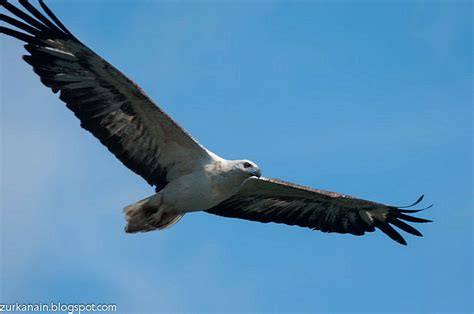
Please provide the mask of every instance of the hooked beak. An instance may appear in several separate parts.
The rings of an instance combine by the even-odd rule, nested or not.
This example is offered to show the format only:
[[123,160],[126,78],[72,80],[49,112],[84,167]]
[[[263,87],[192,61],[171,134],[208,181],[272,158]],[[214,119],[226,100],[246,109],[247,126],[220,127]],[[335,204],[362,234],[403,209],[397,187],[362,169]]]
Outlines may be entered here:
[[259,169],[257,169],[254,174],[256,177],[260,178],[261,176],[261,170]]

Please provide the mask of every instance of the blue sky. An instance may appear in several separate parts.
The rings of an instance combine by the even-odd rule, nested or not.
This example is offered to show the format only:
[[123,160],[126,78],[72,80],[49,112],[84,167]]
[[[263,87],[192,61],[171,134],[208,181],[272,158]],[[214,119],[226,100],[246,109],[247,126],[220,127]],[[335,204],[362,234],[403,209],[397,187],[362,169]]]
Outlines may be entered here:
[[472,312],[473,277],[472,126],[473,116],[472,1],[315,1],[311,2],[263,1],[46,1],[50,6],[76,36],[142,86],[152,98],[208,148],[228,159],[247,158],[257,162],[265,175],[394,205],[408,204],[424,192],[427,203],[436,205],[421,215],[436,222],[417,226],[425,236],[421,239],[407,235],[408,247],[400,246],[379,232],[360,237],[323,233],[292,227],[227,219],[201,213],[190,214],[168,231],[126,236],[122,208],[154,192],[145,182],[120,164],[99,142],[79,127],[79,123],[51,91],[43,87],[20,57],[24,52],[19,42],[1,36],[1,227],[0,302],[117,303],[121,312],[268,312],[272,311],[291,312]]

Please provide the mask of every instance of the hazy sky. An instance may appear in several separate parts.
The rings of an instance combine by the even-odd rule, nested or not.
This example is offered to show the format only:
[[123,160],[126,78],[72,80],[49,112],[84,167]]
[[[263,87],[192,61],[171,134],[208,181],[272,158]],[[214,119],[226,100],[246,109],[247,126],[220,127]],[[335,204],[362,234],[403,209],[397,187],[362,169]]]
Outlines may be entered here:
[[472,144],[473,126],[472,1],[307,1],[47,1],[50,7],[80,39],[142,86],[162,107],[203,144],[225,158],[248,158],[259,164],[264,175],[395,205],[408,204],[424,193],[427,205],[433,202],[436,206],[420,215],[436,222],[416,226],[426,236],[419,238],[407,235],[408,247],[400,246],[378,231],[361,237],[323,233],[282,225],[247,222],[198,213],[186,215],[176,226],[164,232],[130,235],[124,233],[123,207],[153,193],[153,189],[117,161],[97,140],[79,127],[79,122],[49,90],[44,88],[20,56],[25,53],[20,42],[1,36],[1,227],[0,302],[116,303],[121,312],[295,311],[322,312],[472,312],[473,257]]

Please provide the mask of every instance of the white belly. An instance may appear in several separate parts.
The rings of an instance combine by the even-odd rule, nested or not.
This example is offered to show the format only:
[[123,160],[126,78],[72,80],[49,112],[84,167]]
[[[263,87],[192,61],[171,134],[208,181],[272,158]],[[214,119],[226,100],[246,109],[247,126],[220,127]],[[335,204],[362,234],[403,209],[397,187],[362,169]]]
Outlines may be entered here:
[[164,189],[155,196],[160,198],[160,206],[166,212],[179,212],[181,213],[206,210],[218,204],[232,195],[237,191],[240,185],[246,178],[244,177],[233,177],[228,175],[212,174],[205,171],[197,171],[181,177],[180,177],[166,185]]

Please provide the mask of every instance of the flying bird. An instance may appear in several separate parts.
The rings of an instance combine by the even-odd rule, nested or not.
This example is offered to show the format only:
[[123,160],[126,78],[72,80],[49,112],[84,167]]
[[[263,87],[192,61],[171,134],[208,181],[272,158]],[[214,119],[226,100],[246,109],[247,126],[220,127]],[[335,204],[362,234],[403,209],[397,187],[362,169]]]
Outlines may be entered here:
[[125,229],[127,233],[145,232],[164,229],[173,225],[189,212],[200,211],[226,217],[237,218],[265,223],[272,222],[309,228],[314,230],[361,235],[379,229],[398,243],[406,245],[406,241],[394,227],[420,237],[420,232],[405,222],[422,223],[431,221],[410,215],[423,209],[406,209],[419,203],[423,196],[410,206],[400,207],[386,205],[341,194],[315,189],[261,176],[261,171],[254,162],[247,160],[227,160],[206,149],[151,100],[140,87],[76,38],[41,0],[39,4],[43,12],[26,0],[18,1],[23,8],[14,5],[5,0],[0,0],[0,4],[10,15],[1,14],[0,19],[8,25],[0,27],[0,32],[24,42],[28,54],[22,57],[40,78],[41,82],[52,90],[80,120],[82,127],[91,133],[128,168],[145,179],[150,185],[155,187],[155,194],[124,208],[127,223]]

